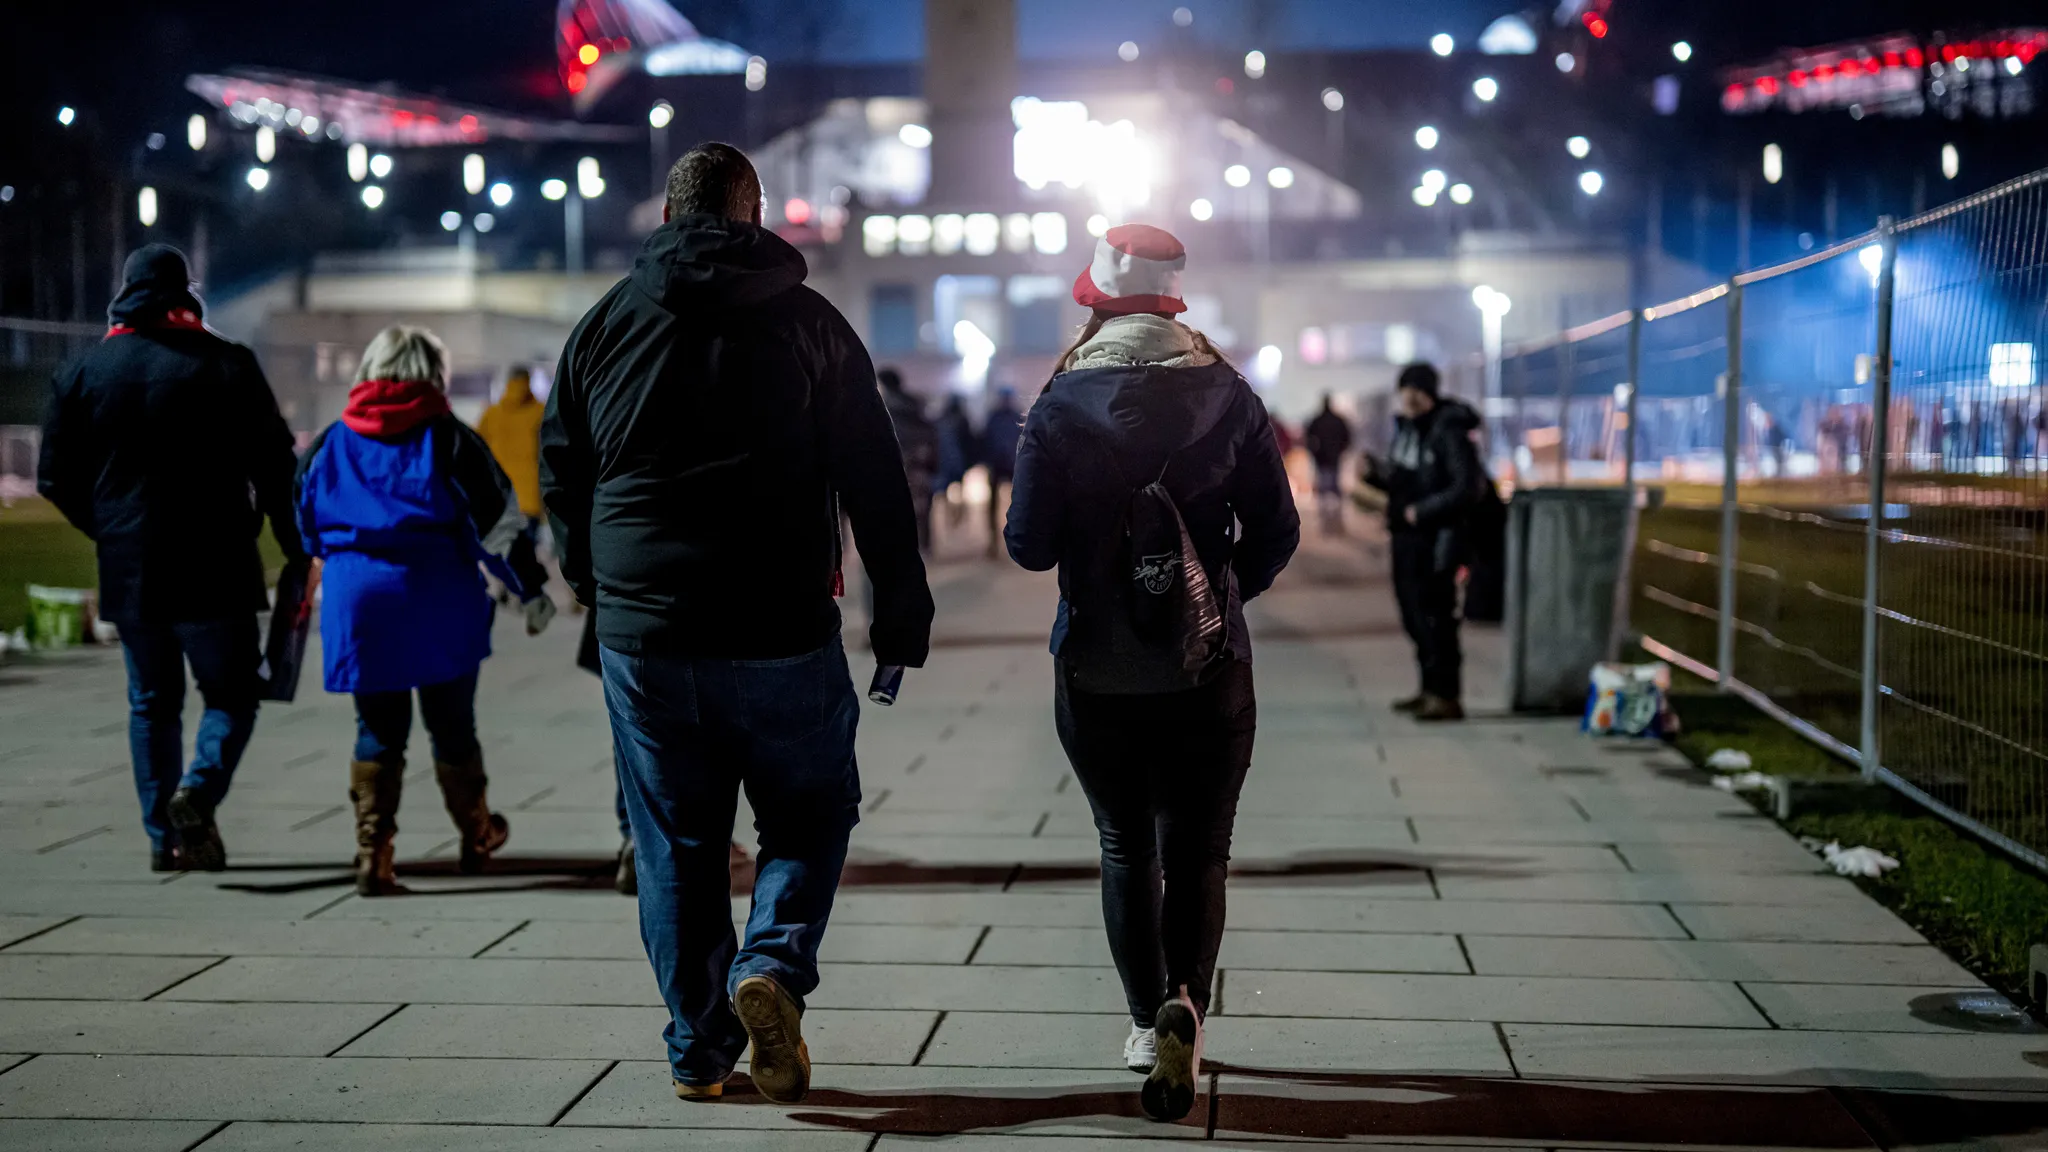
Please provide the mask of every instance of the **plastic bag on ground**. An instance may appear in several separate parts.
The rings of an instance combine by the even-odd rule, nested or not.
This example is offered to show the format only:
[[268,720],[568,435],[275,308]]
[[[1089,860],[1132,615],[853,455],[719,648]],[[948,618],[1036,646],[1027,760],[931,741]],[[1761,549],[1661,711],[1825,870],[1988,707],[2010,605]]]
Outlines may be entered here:
[[1678,720],[1670,705],[1671,670],[1668,664],[1656,662],[1635,665],[1607,662],[1595,665],[1589,676],[1589,690],[1581,728],[1588,734],[1668,738],[1678,732]]
[[1738,772],[1752,768],[1752,757],[1747,753],[1738,749],[1722,748],[1716,750],[1707,757],[1705,765],[1709,770],[1727,772]]

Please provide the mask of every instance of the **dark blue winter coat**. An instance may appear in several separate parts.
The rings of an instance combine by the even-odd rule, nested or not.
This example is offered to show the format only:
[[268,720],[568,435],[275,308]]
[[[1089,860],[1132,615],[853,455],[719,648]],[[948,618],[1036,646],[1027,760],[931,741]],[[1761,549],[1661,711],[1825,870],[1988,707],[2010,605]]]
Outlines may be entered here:
[[1265,409],[1247,383],[1227,362],[1198,367],[1135,365],[1073,370],[1056,375],[1031,409],[1018,447],[1014,488],[1004,537],[1012,557],[1027,570],[1059,569],[1062,596],[1051,640],[1052,653],[1065,660],[1087,660],[1093,636],[1088,620],[1121,608],[1082,574],[1096,569],[1106,550],[1122,548],[1122,520],[1133,492],[1163,475],[1211,581],[1225,597],[1231,656],[1249,662],[1252,653],[1241,604],[1268,589],[1300,543],[1299,517]]
[[470,676],[489,653],[493,607],[478,566],[481,560],[522,600],[539,593],[546,576],[534,558],[532,540],[511,483],[476,433],[451,415],[441,415],[397,436],[368,436],[338,422],[320,435],[301,459],[295,491],[299,528],[311,554],[324,558],[321,613],[326,690],[333,692],[401,691]]

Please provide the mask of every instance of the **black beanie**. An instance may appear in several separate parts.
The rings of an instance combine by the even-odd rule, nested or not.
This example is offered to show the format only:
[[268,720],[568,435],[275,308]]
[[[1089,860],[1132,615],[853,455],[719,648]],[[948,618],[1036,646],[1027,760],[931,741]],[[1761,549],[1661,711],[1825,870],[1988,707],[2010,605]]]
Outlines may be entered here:
[[164,244],[150,244],[136,250],[127,257],[123,267],[123,285],[147,284],[178,289],[189,289],[191,282],[190,272],[184,255],[177,248]]
[[1440,379],[1437,369],[1431,364],[1424,362],[1414,362],[1402,368],[1397,379],[1397,388],[1412,388],[1434,399],[1439,395]]

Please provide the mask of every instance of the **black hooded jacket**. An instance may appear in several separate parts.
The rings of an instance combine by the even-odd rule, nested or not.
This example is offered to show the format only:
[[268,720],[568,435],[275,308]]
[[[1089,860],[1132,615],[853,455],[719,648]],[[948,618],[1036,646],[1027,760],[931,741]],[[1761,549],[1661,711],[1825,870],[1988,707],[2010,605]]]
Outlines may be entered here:
[[1055,376],[1030,410],[1017,453],[1017,467],[1005,535],[1010,555],[1024,568],[1041,571],[1058,566],[1062,596],[1052,638],[1052,652],[1064,660],[1087,661],[1101,632],[1089,620],[1118,609],[1090,574],[1099,570],[1107,551],[1122,548],[1122,525],[1132,492],[1162,476],[1226,611],[1230,655],[1247,662],[1252,656],[1241,604],[1268,589],[1299,546],[1299,518],[1266,410],[1249,386],[1227,362],[1195,367],[1132,365],[1071,370]]
[[101,617],[120,624],[153,624],[217,619],[268,608],[265,577],[256,541],[266,517],[288,559],[304,559],[293,513],[294,440],[252,351],[204,329],[183,258],[170,248],[152,245],[129,257],[123,288],[110,309],[110,334],[62,367],[55,376],[40,450],[39,491],[97,545]]
[[[1389,454],[1390,467],[1385,473],[1369,472],[1365,481],[1387,492],[1387,520],[1391,533],[1430,532],[1461,528],[1466,513],[1483,499],[1488,487],[1484,466],[1471,435],[1480,425],[1479,413],[1461,401],[1442,397],[1430,411],[1417,419],[1399,418]],[[1416,512],[1412,525],[1405,515],[1411,506]]]
[[647,239],[630,277],[613,288],[574,329],[563,352],[542,429],[541,480],[566,580],[580,601],[597,608],[598,640],[615,651],[723,659],[775,659],[816,650],[836,632],[840,510],[845,512],[876,595],[870,641],[880,663],[919,666],[927,656],[932,609],[903,462],[869,357],[855,332],[825,299],[802,284],[808,270],[800,252],[764,228],[710,216],[688,215],[664,224]]

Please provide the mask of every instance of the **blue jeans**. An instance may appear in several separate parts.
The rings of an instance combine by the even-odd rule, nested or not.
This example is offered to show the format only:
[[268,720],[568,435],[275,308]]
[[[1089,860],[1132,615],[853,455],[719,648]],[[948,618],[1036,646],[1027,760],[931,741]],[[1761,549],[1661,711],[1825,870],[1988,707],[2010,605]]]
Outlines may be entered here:
[[[673,1020],[665,1031],[674,1079],[698,1085],[722,1081],[731,1071],[748,1040],[730,1004],[731,990],[747,976],[768,975],[799,1001],[818,986],[816,959],[859,810],[860,794],[854,748],[858,703],[838,636],[822,649],[796,658],[766,661],[699,660],[601,650],[605,694],[636,852],[641,936]],[[743,944],[731,923],[729,847],[741,787],[755,812],[759,845],[752,909]]]
[[[465,764],[479,752],[475,718],[476,671],[464,677],[418,688],[421,719],[429,735],[434,759],[451,764]],[[402,762],[409,741],[412,717],[412,691],[354,693],[358,732],[353,759],[391,764]]]
[[[256,616],[252,613],[226,619],[166,624],[122,624],[119,629],[128,675],[131,759],[145,828],[155,849],[162,850],[178,842],[167,812],[171,796],[180,787],[192,789],[207,811],[221,803],[253,731],[259,706],[261,657]],[[182,765],[182,717],[188,660],[205,705],[189,767]]]

